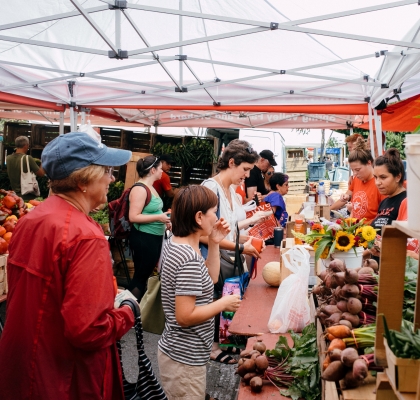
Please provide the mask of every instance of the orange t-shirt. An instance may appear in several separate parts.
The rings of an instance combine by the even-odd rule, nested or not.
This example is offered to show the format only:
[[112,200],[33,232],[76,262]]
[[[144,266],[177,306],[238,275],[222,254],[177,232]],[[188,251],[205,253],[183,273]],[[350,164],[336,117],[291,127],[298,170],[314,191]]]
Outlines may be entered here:
[[245,184],[243,183],[239,185],[238,185],[235,192],[239,195],[241,196],[242,200],[242,204],[246,203],[245,202],[246,196],[245,188]]
[[359,219],[366,218],[368,224],[376,217],[380,203],[387,196],[382,196],[376,186],[374,176],[368,181],[364,183],[358,178],[354,177],[350,186],[349,189],[352,193],[352,197],[351,201],[353,206],[352,217]]
[[[407,198],[405,198],[401,203],[397,219],[399,221],[407,221],[408,217],[407,208]],[[407,241],[407,250],[410,250],[419,253],[419,240],[415,238],[408,238]]]

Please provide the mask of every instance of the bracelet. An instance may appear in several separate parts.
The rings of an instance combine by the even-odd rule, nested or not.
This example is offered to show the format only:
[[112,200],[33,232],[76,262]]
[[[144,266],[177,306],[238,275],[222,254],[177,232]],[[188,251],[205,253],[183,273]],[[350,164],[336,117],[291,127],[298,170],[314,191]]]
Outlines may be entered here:
[[244,244],[239,244],[239,253],[242,254],[244,250]]

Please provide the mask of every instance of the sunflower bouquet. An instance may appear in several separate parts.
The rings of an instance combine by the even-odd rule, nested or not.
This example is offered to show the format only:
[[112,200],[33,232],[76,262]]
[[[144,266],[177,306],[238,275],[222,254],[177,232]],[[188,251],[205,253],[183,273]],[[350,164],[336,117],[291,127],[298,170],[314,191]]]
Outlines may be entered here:
[[293,235],[297,238],[312,246],[315,251],[315,259],[317,263],[319,258],[325,259],[329,257],[336,251],[348,252],[352,249],[356,252],[356,248],[360,247],[365,248],[370,248],[375,240],[377,233],[375,229],[369,225],[365,224],[366,218],[359,220],[355,218],[340,218],[333,222],[326,221],[322,223],[311,223],[311,231],[307,235],[298,232],[292,231]]

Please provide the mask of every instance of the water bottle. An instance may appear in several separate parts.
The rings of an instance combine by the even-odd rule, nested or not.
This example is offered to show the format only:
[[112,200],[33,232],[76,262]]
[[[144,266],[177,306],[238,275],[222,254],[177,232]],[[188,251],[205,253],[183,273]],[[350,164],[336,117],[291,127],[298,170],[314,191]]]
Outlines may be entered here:
[[327,204],[326,201],[325,189],[324,182],[320,182],[318,186],[318,204],[323,205]]

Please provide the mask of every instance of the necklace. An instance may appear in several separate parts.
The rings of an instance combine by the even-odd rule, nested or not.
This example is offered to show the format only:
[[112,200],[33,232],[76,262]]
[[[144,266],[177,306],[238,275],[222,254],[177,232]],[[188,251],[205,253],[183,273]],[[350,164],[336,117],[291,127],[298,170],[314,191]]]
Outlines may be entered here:
[[217,176],[219,183],[223,190],[227,200],[229,201],[227,202],[230,202],[228,194],[221,180],[219,175],[217,175]]

